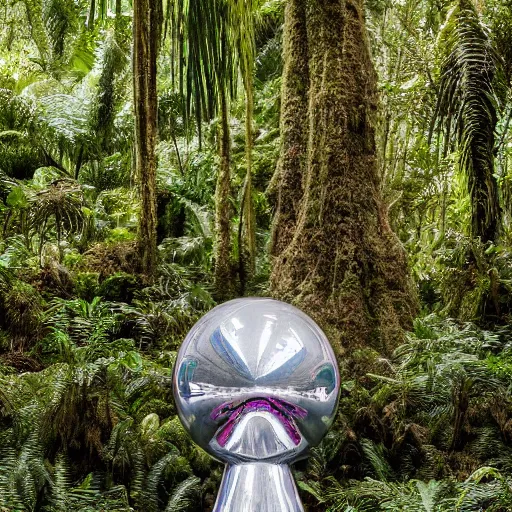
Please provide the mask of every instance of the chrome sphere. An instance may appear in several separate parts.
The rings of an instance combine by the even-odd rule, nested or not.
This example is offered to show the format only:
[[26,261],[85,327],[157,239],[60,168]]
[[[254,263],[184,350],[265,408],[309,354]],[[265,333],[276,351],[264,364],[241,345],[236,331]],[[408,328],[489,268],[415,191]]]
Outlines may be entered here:
[[195,442],[216,458],[232,464],[259,461],[275,463],[290,463],[306,455],[310,447],[318,444],[332,423],[338,400],[340,377],[335,357],[326,337],[313,320],[295,307],[279,301],[263,298],[245,298],[231,301],[218,306],[198,321],[187,336],[178,354],[173,376],[174,395],[181,420]]

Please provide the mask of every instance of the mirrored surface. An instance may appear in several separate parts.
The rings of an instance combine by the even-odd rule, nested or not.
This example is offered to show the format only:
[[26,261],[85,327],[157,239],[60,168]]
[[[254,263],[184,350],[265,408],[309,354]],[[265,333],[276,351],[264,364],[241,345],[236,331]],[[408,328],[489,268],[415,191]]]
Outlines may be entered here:
[[231,301],[216,307],[197,323],[186,338],[178,355],[174,375],[174,392],[180,418],[196,443],[218,459],[231,463],[258,461],[288,463],[306,455],[309,447],[317,445],[333,421],[339,390],[339,373],[333,352],[324,334],[310,318],[295,307],[272,299],[247,298]]

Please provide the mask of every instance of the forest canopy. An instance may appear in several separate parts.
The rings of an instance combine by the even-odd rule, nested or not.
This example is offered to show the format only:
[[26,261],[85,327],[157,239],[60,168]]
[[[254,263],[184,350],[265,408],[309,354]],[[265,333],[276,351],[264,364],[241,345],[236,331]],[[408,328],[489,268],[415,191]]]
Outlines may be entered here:
[[512,0],[0,0],[0,511],[212,511],[223,467],[190,441],[177,416],[171,388],[172,368],[184,337],[198,319],[217,304],[241,296],[271,296],[299,306],[321,326],[332,343],[341,371],[341,398],[335,424],[320,446],[293,471],[306,511],[511,511],[512,499]]

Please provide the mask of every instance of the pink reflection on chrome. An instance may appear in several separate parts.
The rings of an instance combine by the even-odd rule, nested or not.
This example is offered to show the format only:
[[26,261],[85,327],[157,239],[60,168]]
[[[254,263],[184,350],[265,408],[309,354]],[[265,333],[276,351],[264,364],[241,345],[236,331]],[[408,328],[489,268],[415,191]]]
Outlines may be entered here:
[[216,438],[220,446],[224,447],[229,439],[233,431],[241,418],[247,413],[261,411],[268,412],[278,418],[295,445],[298,446],[301,441],[301,436],[295,423],[294,418],[305,418],[307,415],[307,411],[300,407],[279,399],[269,397],[263,398],[252,399],[242,402],[226,402],[215,408],[211,413],[210,417],[215,420],[220,420],[227,417],[227,420],[218,432]]

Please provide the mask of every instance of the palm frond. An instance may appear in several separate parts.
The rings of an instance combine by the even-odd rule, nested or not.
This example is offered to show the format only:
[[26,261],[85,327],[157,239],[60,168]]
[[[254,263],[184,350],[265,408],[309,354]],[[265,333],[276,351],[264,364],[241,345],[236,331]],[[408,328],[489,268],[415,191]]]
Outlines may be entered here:
[[38,106],[38,115],[40,122],[45,128],[45,133],[49,134],[54,141],[64,141],[68,147],[74,147],[89,136],[89,111],[91,107],[92,99],[86,95],[59,94],[51,94],[40,98]]
[[163,481],[165,472],[169,465],[174,463],[179,455],[178,449],[174,449],[163,457],[152,466],[147,476],[147,483],[145,490],[148,502],[149,508],[156,511],[160,510],[160,505],[158,496],[159,494],[159,486],[164,483]]
[[386,451],[383,445],[378,445],[367,439],[364,439],[360,441],[362,449],[371,467],[379,480],[386,482],[393,478],[393,471],[386,459]]
[[83,199],[82,189],[77,183],[71,180],[57,180],[45,189],[37,193],[32,200],[30,212],[32,227],[39,234],[41,250],[48,229],[50,220],[53,219],[57,236],[57,242],[60,243],[63,232],[72,233],[79,233],[84,226]]
[[73,0],[46,0],[43,4],[43,18],[52,49],[52,56],[55,64],[64,57],[66,48],[66,43],[69,37],[74,35],[78,27],[78,11],[77,6]]
[[230,2],[223,0],[209,0],[205,2],[190,2],[182,0],[173,3],[167,14],[167,20],[171,25],[170,35],[173,60],[176,64],[172,71],[173,80],[178,84],[177,88],[185,101],[184,110],[188,119],[193,111],[196,116],[199,129],[202,118],[212,119],[219,106],[220,90],[227,91],[233,97],[236,92],[237,75],[239,69],[246,83],[253,74],[255,55],[254,30],[253,14],[254,8],[253,1],[248,2],[241,0]]

